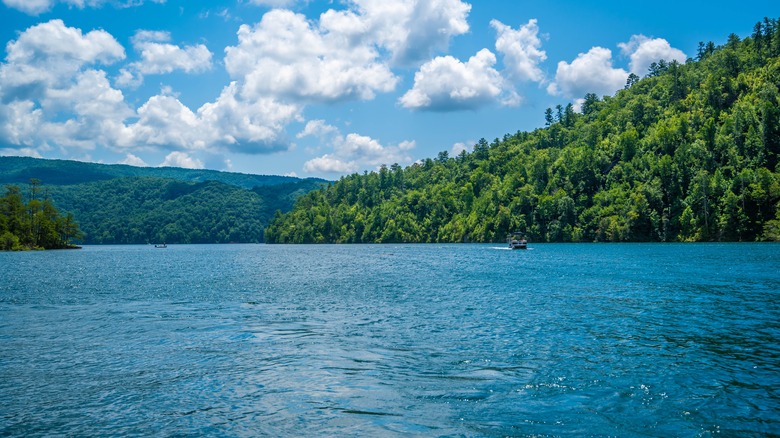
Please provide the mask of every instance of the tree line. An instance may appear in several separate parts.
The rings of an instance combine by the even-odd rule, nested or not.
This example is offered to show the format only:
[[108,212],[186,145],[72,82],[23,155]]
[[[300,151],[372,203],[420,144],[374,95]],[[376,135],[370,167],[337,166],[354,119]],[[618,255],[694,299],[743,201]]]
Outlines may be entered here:
[[654,63],[643,79],[631,74],[624,89],[611,96],[586,95],[577,109],[571,104],[545,110],[546,126],[531,132],[517,132],[489,142],[482,138],[470,151],[451,158],[446,151],[405,168],[396,164],[370,172],[346,176],[324,188],[301,197],[289,213],[277,212],[264,234],[269,243],[450,242],[491,242],[503,240],[508,232],[524,230],[533,241],[737,241],[780,240],[780,91],[780,32],[777,19],[766,19],[756,24],[752,36],[742,39],[732,33],[723,46],[701,42],[696,58],[681,64],[675,61]]
[[62,214],[56,209],[49,194],[38,179],[31,179],[25,193],[19,186],[9,185],[5,187],[5,194],[0,200],[0,250],[45,249],[51,249],[74,248],[70,241],[80,238],[81,233],[72,213]]
[[263,243],[264,230],[276,209],[288,211],[298,196],[320,186],[319,180],[295,180],[289,183],[258,186],[251,190],[217,181],[194,182],[154,177],[125,177],[79,184],[52,186],[50,190],[59,207],[76,215],[81,225],[82,235],[81,242],[88,244],[129,244],[164,243],[175,244],[206,243]]

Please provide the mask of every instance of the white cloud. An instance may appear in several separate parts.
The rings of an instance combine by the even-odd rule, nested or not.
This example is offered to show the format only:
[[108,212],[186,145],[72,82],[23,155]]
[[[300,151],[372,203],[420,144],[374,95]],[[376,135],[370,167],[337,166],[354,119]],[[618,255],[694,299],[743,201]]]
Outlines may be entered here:
[[100,63],[109,64],[124,58],[124,50],[111,35],[104,31],[97,30],[84,34],[78,29],[66,27],[61,20],[53,20],[32,27],[21,33],[17,40],[8,43],[6,63],[0,64],[0,123],[0,138],[14,144],[40,148],[52,143],[61,146],[72,146],[92,150],[97,144],[114,142],[122,133],[122,120],[133,114],[124,101],[121,91],[111,88],[103,70],[87,68]]
[[[31,15],[37,15],[49,11],[52,7],[58,3],[66,4],[71,7],[75,6],[82,9],[87,6],[92,7],[99,7],[107,3],[113,2],[110,0],[2,0],[3,3],[10,8],[16,9]],[[137,6],[143,4],[143,0],[127,0],[123,3],[116,3],[121,7]],[[156,3],[163,3],[167,0],[150,0]]]
[[435,51],[446,50],[452,37],[467,33],[469,29],[467,18],[472,6],[459,0],[347,0],[347,4],[351,8],[344,11],[329,10],[321,16],[320,21],[323,30],[339,36],[350,43],[374,45],[386,50],[391,54],[392,62],[397,65],[411,65],[429,59]]
[[408,163],[413,160],[407,153],[416,146],[415,141],[406,141],[394,146],[384,146],[373,138],[355,133],[351,133],[344,137],[336,131],[331,140],[333,152],[310,160],[305,163],[303,170],[308,173],[350,173],[367,168],[376,168],[382,164],[403,163]]
[[490,24],[497,31],[496,50],[504,55],[504,63],[510,77],[516,80],[540,82],[544,81],[544,74],[538,65],[547,58],[545,51],[541,50],[541,42],[538,36],[539,30],[536,19],[530,19],[528,23],[515,30],[497,20],[492,20]]
[[303,130],[295,136],[298,138],[303,138],[309,136],[313,136],[322,137],[333,134],[337,133],[338,129],[332,125],[328,125],[324,120],[309,120]]
[[139,167],[147,167],[148,165],[144,160],[133,154],[129,153],[121,160],[116,164],[122,164],[134,166]]
[[564,61],[559,61],[555,81],[548,86],[547,91],[551,94],[564,96],[568,98],[574,98],[581,97],[588,93],[595,93],[599,95],[610,95],[624,86],[629,73],[622,69],[612,67],[612,52],[608,49],[600,47],[593,47],[586,53],[581,53],[570,64]]
[[238,87],[235,82],[224,88],[216,102],[203,104],[195,113],[174,97],[162,94],[151,98],[137,110],[139,120],[127,128],[131,135],[124,144],[128,147],[144,145],[166,149],[196,151],[214,151],[222,148],[236,152],[255,154],[282,150],[289,146],[282,138],[284,127],[299,115],[300,108],[294,105],[286,105],[270,99],[260,99],[253,101],[243,101],[238,94]]
[[402,106],[409,109],[419,109],[439,111],[448,111],[468,109],[474,109],[500,99],[502,95],[509,94],[510,98],[517,95],[508,86],[499,73],[493,67],[496,62],[496,56],[487,49],[483,49],[464,63],[450,56],[438,57],[423,65],[415,75],[414,87],[405,93],[398,101]]
[[44,120],[43,111],[30,101],[20,101],[16,100],[4,105],[0,105],[0,136],[5,142],[13,145],[26,146],[41,146],[39,139],[40,132],[39,127]]
[[[395,62],[403,64],[409,64],[421,61],[429,58],[433,50],[446,50],[451,37],[464,34],[469,30],[467,18],[472,6],[459,0],[425,0],[406,2],[382,2],[375,0],[357,1],[366,10],[371,12],[374,19],[381,24],[383,40],[393,53]],[[400,5],[396,9],[401,14],[389,14],[383,9],[394,4]],[[389,3],[389,5],[378,6],[379,3]]]
[[181,47],[175,45],[150,41],[140,41],[135,44],[135,49],[141,52],[142,61],[138,63],[138,71],[144,74],[150,74],[169,73],[175,70],[181,70],[187,73],[196,72],[201,72],[211,68],[211,60],[212,54],[205,45],[197,45]]
[[[470,5],[459,0],[344,0],[345,9],[325,11],[317,21],[277,8],[266,13],[258,24],[239,28],[237,44],[226,49],[224,63],[232,82],[225,86],[217,99],[198,108],[185,106],[171,89],[149,98],[140,107],[128,105],[122,91],[114,87],[140,85],[145,75],[179,71],[192,73],[211,68],[213,54],[203,45],[179,45],[172,43],[170,32],[141,30],[130,41],[139,58],[115,70],[113,88],[103,67],[125,59],[125,49],[107,31],[95,30],[85,33],[54,19],[19,32],[17,39],[7,44],[7,56],[0,66],[0,141],[39,152],[53,147],[89,150],[99,146],[122,152],[129,161],[138,150],[161,150],[201,156],[229,151],[254,154],[285,150],[292,147],[285,130],[292,121],[301,121],[304,104],[372,98],[395,89],[399,79],[391,70],[392,63],[412,63],[428,59],[438,50],[446,49],[452,37],[467,32]],[[317,135],[327,139],[334,150],[329,157],[363,166],[407,160],[413,141],[387,147],[356,134],[344,137],[325,122],[311,121],[298,136]],[[165,0],[2,0],[7,6],[38,14],[61,3],[81,8],[111,4],[120,7]],[[496,58],[489,52],[484,60],[481,54],[474,58],[488,62],[476,80],[488,79],[491,84],[477,83],[475,96],[465,85],[453,90],[461,105],[472,107],[484,95],[491,95],[490,85],[501,77],[492,67]],[[292,6],[284,0],[254,0],[255,4],[274,7]]]
[[[66,27],[59,19],[28,28],[16,40],[9,43],[7,60],[0,67],[0,141],[42,151],[50,145],[90,149],[101,146],[126,152],[137,149],[158,149],[180,151],[208,151],[214,153],[227,150],[249,153],[264,153],[286,149],[290,145],[284,137],[285,125],[300,118],[301,105],[283,103],[270,97],[246,95],[242,84],[234,82],[225,87],[217,100],[203,105],[196,112],[182,104],[169,87],[164,87],[161,94],[150,97],[137,111],[129,107],[122,92],[109,84],[105,71],[94,68],[98,63],[111,63],[124,58],[124,50],[109,33],[99,30],[83,34],[80,29]],[[139,44],[153,40],[167,40],[170,36],[164,32],[139,32],[134,40]],[[125,70],[125,79],[132,80],[135,73]]]
[[215,144],[224,146],[233,151],[255,154],[272,152],[287,149],[290,145],[283,139],[285,126],[295,120],[301,120],[302,106],[282,102],[271,97],[256,97],[246,98],[237,82],[233,82],[224,88],[217,100],[213,103],[204,104],[198,111],[198,115],[202,120],[205,126],[207,136],[212,137]]
[[171,36],[170,32],[166,31],[162,31],[146,30],[142,29],[136,31],[131,40],[135,46],[142,44],[146,42],[168,42],[171,40]]
[[[357,99],[367,100],[375,98],[376,93],[392,92],[399,80],[393,73],[384,54],[388,53],[393,62],[407,64],[428,59],[433,51],[446,49],[451,37],[468,32],[467,16],[471,6],[458,0],[402,0],[390,2],[377,0],[350,0],[345,10],[329,9],[321,15],[318,21],[309,20],[303,15],[280,9],[271,10],[254,26],[242,25],[238,32],[239,44],[226,49],[225,65],[232,78],[244,83],[243,91],[247,97],[261,95],[302,102],[332,102]],[[273,6],[280,6],[279,2],[273,1]],[[265,5],[272,5],[267,1],[260,1]]]
[[3,2],[7,7],[19,10],[31,15],[37,15],[50,9],[55,0],[3,0]]
[[647,74],[649,67],[652,63],[661,60],[670,61],[675,60],[681,63],[685,63],[687,59],[685,53],[678,49],[671,47],[668,41],[662,38],[656,38],[652,39],[640,34],[632,36],[629,42],[617,44],[621,49],[622,54],[630,57],[630,68],[631,72],[639,76]]
[[13,148],[0,148],[0,156],[21,156],[37,158],[43,158],[41,154],[37,150],[29,148],[21,148],[17,149]]
[[132,39],[135,51],[140,53],[141,60],[130,64],[127,68],[121,69],[119,75],[116,79],[116,83],[121,86],[139,86],[143,81],[143,76],[150,74],[166,74],[178,70],[188,73],[196,73],[208,70],[212,67],[211,59],[213,55],[204,44],[181,47],[168,43],[171,38],[170,32],[141,30],[136,33]]
[[326,155],[309,160],[305,164],[304,162],[303,170],[308,173],[326,173],[341,174],[354,173],[359,169],[359,165],[354,161],[345,161],[326,154]]
[[204,165],[202,161],[192,157],[186,153],[178,151],[174,151],[167,155],[164,160],[160,165],[160,167],[178,167],[192,169],[203,169]]
[[458,156],[461,152],[466,151],[470,151],[471,147],[469,146],[465,143],[461,142],[458,142],[454,144],[453,145],[450,152],[451,157],[452,156]]
[[205,149],[206,144],[199,134],[200,128],[200,122],[195,114],[175,97],[163,95],[156,95],[151,98],[137,110],[139,120],[130,128],[133,135],[131,145],[139,144],[178,149]]
[[33,78],[25,80],[28,81],[43,77],[50,81],[47,85],[53,85],[58,77],[67,77],[86,65],[99,63],[110,64],[125,58],[124,48],[108,33],[102,30],[94,30],[84,35],[80,29],[66,27],[62,20],[55,19],[30,27],[19,35],[18,39],[7,44],[6,64],[2,66],[3,79],[6,86],[9,75],[20,72],[22,77],[17,79],[23,80],[32,73]]
[[247,97],[272,96],[282,99],[306,102],[332,102],[349,99],[372,99],[376,92],[388,92],[394,89],[398,79],[378,58],[378,51],[369,45],[353,46],[335,33],[325,33],[312,26],[305,16],[284,10],[272,10],[264,15],[260,23],[252,27],[243,24],[238,31],[239,45],[226,48],[225,66],[232,77],[245,83],[243,91]]

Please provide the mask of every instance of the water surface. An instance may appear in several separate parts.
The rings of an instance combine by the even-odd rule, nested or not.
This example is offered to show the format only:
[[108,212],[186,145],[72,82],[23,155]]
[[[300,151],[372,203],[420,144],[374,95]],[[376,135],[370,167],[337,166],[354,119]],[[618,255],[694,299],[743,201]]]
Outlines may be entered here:
[[0,253],[0,436],[202,435],[219,436],[495,436],[564,435],[673,436],[756,436],[780,433],[780,246],[773,244],[672,244],[580,245],[532,244],[528,251],[509,251],[495,245],[190,245],[156,249],[150,246],[91,246],[79,251]]

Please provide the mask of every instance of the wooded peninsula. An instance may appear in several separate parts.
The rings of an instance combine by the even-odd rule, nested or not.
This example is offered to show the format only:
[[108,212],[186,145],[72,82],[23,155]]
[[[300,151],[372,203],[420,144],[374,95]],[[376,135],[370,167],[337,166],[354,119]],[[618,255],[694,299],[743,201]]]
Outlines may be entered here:
[[480,140],[471,151],[451,157],[446,151],[405,168],[395,164],[374,172],[350,175],[300,198],[289,213],[278,212],[264,234],[268,243],[450,242],[501,242],[509,231],[524,231],[532,241],[554,242],[739,241],[780,240],[780,178],[777,159],[780,152],[780,33],[777,20],[768,18],[756,24],[752,36],[742,40],[733,33],[722,47],[700,42],[697,56],[682,65],[674,61],[653,63],[644,79],[630,74],[624,89],[611,96],[586,95],[578,104],[546,109],[546,126],[531,132],[517,132],[492,141]]
[[18,186],[12,185],[7,186],[5,195],[0,200],[0,250],[47,249],[56,249],[77,248],[70,240],[81,238],[81,233],[72,213],[62,215],[54,206],[49,196],[42,189],[40,180],[32,178],[29,182],[29,187],[26,196]]

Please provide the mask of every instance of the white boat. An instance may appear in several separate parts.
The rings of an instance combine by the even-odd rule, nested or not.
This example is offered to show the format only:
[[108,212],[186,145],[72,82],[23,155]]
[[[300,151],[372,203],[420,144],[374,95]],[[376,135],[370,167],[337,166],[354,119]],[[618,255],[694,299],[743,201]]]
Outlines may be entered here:
[[164,243],[160,244],[154,244],[155,248],[167,248],[167,245]]
[[515,232],[507,235],[507,241],[510,249],[527,249],[527,241],[525,237],[524,233],[519,232]]

